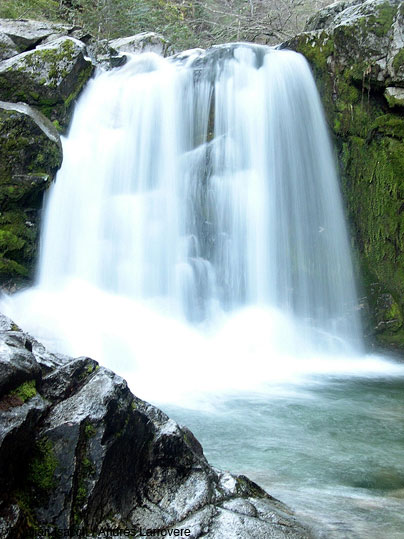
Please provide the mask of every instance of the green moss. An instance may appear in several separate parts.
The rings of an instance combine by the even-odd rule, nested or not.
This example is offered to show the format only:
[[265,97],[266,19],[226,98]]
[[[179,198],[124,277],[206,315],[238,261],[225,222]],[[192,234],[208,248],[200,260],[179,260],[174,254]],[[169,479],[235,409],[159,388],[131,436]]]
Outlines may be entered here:
[[334,41],[324,31],[319,35],[313,35],[308,33],[300,34],[291,41],[291,48],[303,54],[310,64],[317,82],[327,116],[330,122],[333,123],[333,113],[334,105],[332,100],[333,90],[331,79],[328,73],[328,59],[334,54]]
[[7,253],[11,251],[19,250],[24,247],[25,241],[20,237],[7,230],[0,230],[0,253],[3,257]]
[[404,330],[400,328],[400,330],[394,333],[381,333],[376,336],[376,340],[380,345],[384,347],[391,348],[404,349]]
[[0,278],[4,280],[8,278],[17,278],[21,277],[23,278],[28,277],[29,273],[29,269],[25,267],[17,262],[0,256]]
[[88,439],[94,436],[95,436],[96,432],[97,432],[95,427],[91,424],[87,424],[84,429],[84,433],[87,440]]
[[[69,73],[66,69],[66,64],[74,60],[75,47],[73,41],[69,40],[65,40],[59,48],[40,49],[35,49],[32,53],[25,56],[22,60],[23,64],[21,68],[22,73],[27,67],[30,71],[43,70],[44,66],[47,66],[47,74],[46,78],[42,78],[40,82],[43,86],[45,84],[52,88],[56,87],[60,82]],[[38,93],[36,100],[37,102],[40,98]]]
[[87,367],[86,371],[88,375],[92,373],[93,372],[95,368],[93,364],[89,364]]
[[364,26],[366,31],[371,31],[378,37],[383,37],[387,35],[391,29],[397,10],[396,6],[392,6],[387,2],[377,7],[378,11],[376,16],[372,16],[368,17],[364,20]]
[[390,108],[399,107],[404,107],[404,98],[397,98],[397,97],[386,92],[385,93],[385,97]]
[[81,431],[77,454],[77,469],[75,481],[73,500],[73,519],[76,525],[79,525],[82,521],[83,506],[84,506],[88,496],[88,481],[95,472],[96,470],[95,466],[90,459],[88,454],[89,450],[88,444],[90,439],[96,434],[96,430],[94,426],[89,423],[86,423]]
[[[29,532],[26,536],[31,536],[32,533],[38,530],[39,526],[33,507],[33,502],[32,497],[28,491],[24,489],[17,489],[15,493],[14,492],[15,499],[20,509],[25,521],[25,526]],[[20,525],[22,529],[19,531],[23,531],[24,525]]]
[[402,323],[402,315],[396,302],[393,302],[390,308],[386,313],[385,316],[386,320],[398,320]]
[[38,233],[37,229],[26,225],[29,219],[27,215],[21,210],[13,210],[0,213],[0,236],[1,240],[0,257],[0,278],[4,279],[9,278],[13,278],[18,279],[27,277],[32,270],[35,262],[36,254],[36,244]]
[[57,465],[57,460],[54,453],[52,441],[44,437],[37,442],[35,450],[36,455],[31,462],[29,469],[28,478],[31,484],[43,491],[48,491],[55,486],[54,476]]
[[53,122],[52,122],[54,126],[59,133],[62,133],[64,130],[62,126],[61,126],[59,121],[57,120],[53,120]]
[[392,65],[396,74],[404,65],[404,49],[401,49],[396,55],[394,58]]
[[36,382],[35,380],[31,380],[24,383],[10,393],[10,395],[17,396],[23,403],[25,402],[36,395],[37,391],[36,390]]
[[372,123],[371,129],[375,130],[379,133],[402,140],[404,139],[404,118],[396,115],[390,114],[385,114],[379,117]]
[[[386,320],[393,319],[399,320],[394,329],[402,325],[404,304],[404,214],[403,210],[404,182],[404,146],[402,141],[384,135],[385,131],[398,128],[389,116],[379,119],[375,127],[377,135],[366,140],[359,137],[350,137],[343,147],[342,157],[344,166],[344,188],[350,220],[357,239],[358,247],[367,267],[372,268],[372,273],[377,281],[384,284],[385,288],[397,299],[397,305],[392,307],[392,312],[385,312]],[[394,346],[398,338],[394,337]],[[386,334],[391,334],[387,327]]]
[[81,91],[84,85],[88,80],[91,76],[94,68],[91,64],[84,68],[80,73],[77,79],[77,84],[74,90],[65,100],[65,107],[68,108],[71,104],[77,97]]
[[62,158],[61,150],[58,145],[48,139],[31,118],[15,111],[8,111],[0,110],[0,277],[2,281],[11,280],[18,283],[22,282],[32,273],[36,259],[38,235],[37,220],[35,211],[41,207],[43,197],[43,193],[49,184],[49,180],[60,165]]

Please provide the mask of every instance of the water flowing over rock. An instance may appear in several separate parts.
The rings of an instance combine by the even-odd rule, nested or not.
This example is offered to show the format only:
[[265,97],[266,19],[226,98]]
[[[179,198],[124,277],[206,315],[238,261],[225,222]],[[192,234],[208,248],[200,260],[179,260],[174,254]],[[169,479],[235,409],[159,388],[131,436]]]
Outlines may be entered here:
[[[366,332],[371,337],[376,334],[378,343],[384,346],[404,348],[403,310],[404,306],[404,289],[402,275],[404,264],[404,248],[402,240],[404,147],[404,122],[402,114],[402,97],[404,85],[404,4],[398,0],[382,1],[368,1],[339,2],[322,10],[307,25],[308,31],[295,37],[284,45],[304,54],[313,67],[330,125],[335,134],[342,174],[342,185],[364,285],[362,306],[368,305],[369,312],[365,319]],[[383,294],[388,294],[392,301],[388,316],[386,309],[381,319],[379,304],[384,303]],[[390,324],[386,324],[386,316],[390,317]]]
[[[250,385],[270,380],[284,363],[301,372],[312,357],[362,353],[362,343],[352,265],[334,162],[317,91],[306,61],[301,55],[254,45],[238,44],[215,47],[166,60],[152,53],[135,56],[119,69],[100,73],[88,85],[77,107],[68,138],[64,140],[64,162],[50,196],[44,223],[38,286],[3,306],[17,322],[35,334],[46,327],[47,338],[53,333],[64,353],[87,353],[124,375],[128,382],[145,386],[159,397],[168,395],[172,382],[177,391],[202,391],[214,384],[245,388],[244,359],[248,355],[251,370]],[[209,377],[207,367],[202,378],[181,383],[191,348],[196,352],[195,363],[214,366],[217,350],[223,349],[222,376]],[[161,384],[153,389],[149,372],[158,360]],[[114,347],[124,350],[118,365]],[[169,352],[171,362],[157,359]],[[235,333],[228,348],[226,334]],[[73,304],[81,304],[79,316]],[[137,339],[130,337],[135,326]]]
[[[190,538],[207,537],[308,538],[312,535],[296,521],[286,507],[272,498],[244,476],[234,476],[211,468],[204,457],[202,447],[187,428],[181,427],[156,408],[133,396],[124,380],[86,357],[75,359],[47,352],[42,345],[23,332],[8,319],[1,315],[0,348],[0,371],[2,384],[0,388],[0,478],[2,486],[0,497],[0,529],[4,538],[20,537],[40,529],[100,530],[93,537],[103,537],[102,528],[131,529],[135,537],[148,528],[163,530],[177,528],[190,529]],[[4,377],[3,364],[17,364],[18,373]]]

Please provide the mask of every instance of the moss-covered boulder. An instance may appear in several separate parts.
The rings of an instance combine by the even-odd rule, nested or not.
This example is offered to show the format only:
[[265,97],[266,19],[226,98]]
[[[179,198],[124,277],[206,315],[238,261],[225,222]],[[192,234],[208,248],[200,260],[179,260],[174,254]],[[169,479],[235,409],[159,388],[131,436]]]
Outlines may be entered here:
[[38,45],[35,49],[22,53],[0,62],[0,98],[6,101],[16,102],[21,101],[35,106],[45,114],[49,119],[58,121],[62,126],[67,127],[72,104],[93,71],[93,65],[85,58],[86,48],[85,44],[74,38],[64,36],[43,44]]
[[370,308],[370,318],[364,321],[371,337],[384,346],[404,348],[404,117],[400,99],[403,94],[404,82],[404,3],[397,0],[356,0],[352,2],[343,1],[324,9],[308,22],[308,30],[283,45],[302,53],[310,62],[320,90],[330,127],[334,134],[341,168],[342,186],[352,233],[352,239],[356,252],[357,265]]
[[62,161],[62,151],[58,133],[50,121],[40,113],[25,104],[19,104],[0,102],[0,283],[8,287],[23,283],[32,276],[37,254],[39,215],[44,192],[53,178]]

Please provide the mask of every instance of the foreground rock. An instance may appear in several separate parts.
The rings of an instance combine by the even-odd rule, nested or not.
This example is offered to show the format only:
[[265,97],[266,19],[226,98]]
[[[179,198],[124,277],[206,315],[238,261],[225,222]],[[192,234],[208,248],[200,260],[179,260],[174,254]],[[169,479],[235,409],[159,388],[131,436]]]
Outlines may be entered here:
[[123,379],[88,358],[70,358],[49,353],[38,343],[20,330],[8,318],[0,317],[0,480],[2,487],[0,495],[0,536],[6,538],[25,537],[33,533],[46,533],[53,537],[61,530],[101,537],[105,536],[105,528],[127,530],[135,537],[144,535],[147,529],[155,529],[154,535],[170,535],[195,538],[302,538],[311,537],[286,508],[245,477],[217,471],[207,463],[201,446],[188,429],[178,425],[159,410],[132,395]]
[[304,54],[311,64],[318,83],[330,126],[335,135],[342,175],[342,185],[357,254],[358,269],[364,279],[364,299],[362,305],[370,316],[365,316],[365,325],[369,336],[384,347],[404,349],[404,244],[403,240],[404,214],[404,3],[398,0],[356,0],[335,3],[321,11],[309,21],[306,31],[283,45]]

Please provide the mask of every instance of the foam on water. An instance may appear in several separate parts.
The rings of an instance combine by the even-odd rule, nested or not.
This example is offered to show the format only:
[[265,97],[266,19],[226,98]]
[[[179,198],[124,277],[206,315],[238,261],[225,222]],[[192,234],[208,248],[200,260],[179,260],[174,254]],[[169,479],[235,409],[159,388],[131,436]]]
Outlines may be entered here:
[[123,68],[100,73],[90,82],[79,101],[68,137],[63,140],[64,162],[49,195],[44,218],[37,286],[2,301],[1,308],[24,328],[43,340],[52,349],[75,355],[88,354],[128,379],[135,394],[157,402],[171,401],[188,403],[199,395],[247,391],[268,391],[269,385],[300,384],[318,375],[391,376],[403,374],[403,367],[381,358],[364,356],[353,273],[342,206],[328,134],[316,88],[306,61],[299,54],[240,44],[215,48],[177,60],[163,59],[151,53],[132,58]]

